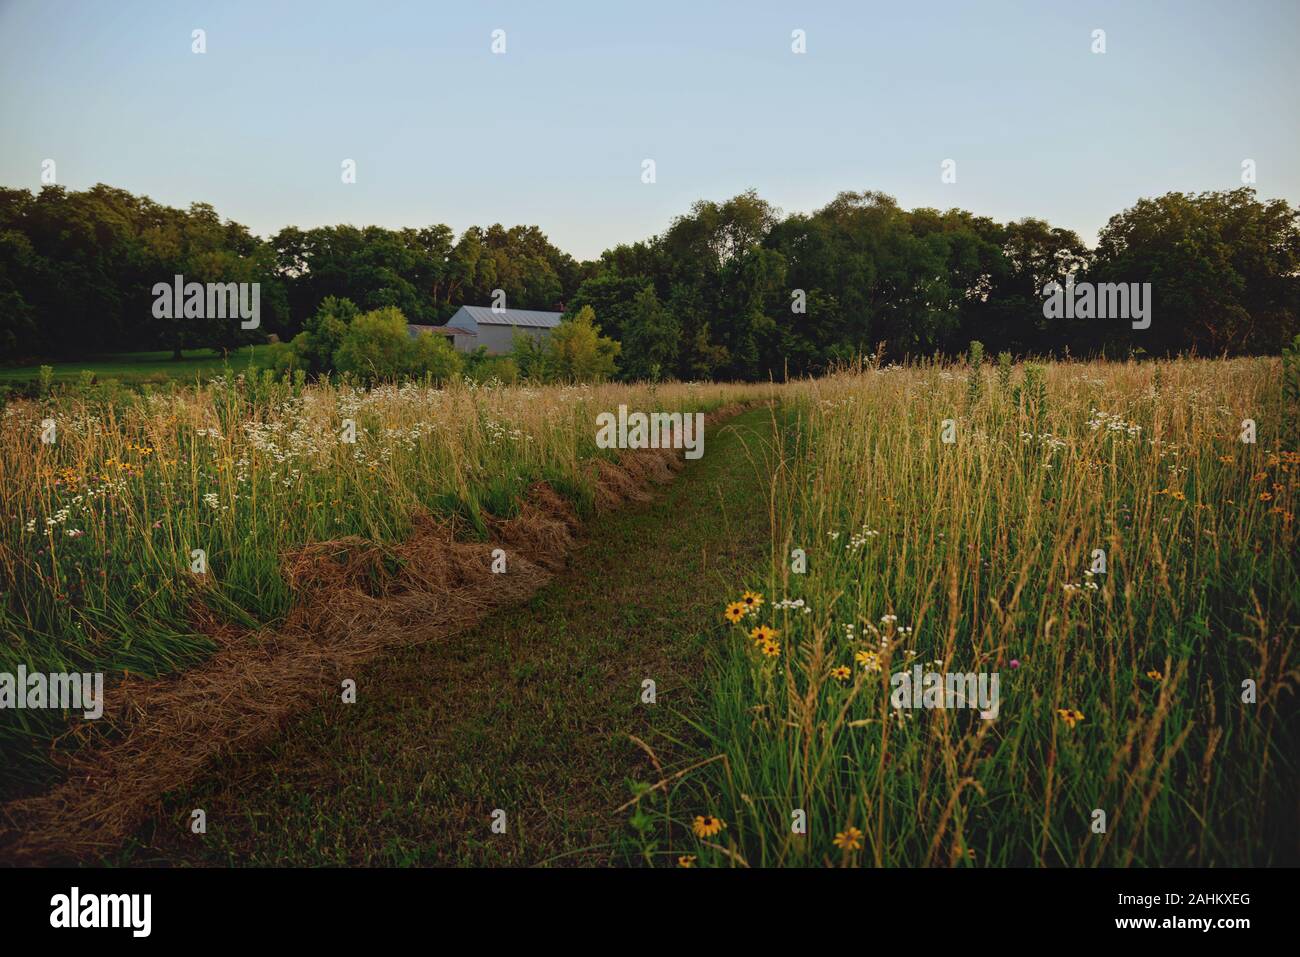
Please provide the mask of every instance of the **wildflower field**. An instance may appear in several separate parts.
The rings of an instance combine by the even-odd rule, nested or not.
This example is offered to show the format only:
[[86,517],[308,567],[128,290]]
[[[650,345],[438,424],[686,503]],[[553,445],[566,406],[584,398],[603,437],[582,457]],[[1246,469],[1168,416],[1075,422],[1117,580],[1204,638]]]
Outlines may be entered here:
[[[137,393],[106,385],[64,389],[4,406],[0,441],[0,670],[105,672],[107,680],[181,672],[208,657],[230,628],[249,630],[281,621],[296,601],[286,566],[304,545],[327,542],[400,543],[421,514],[454,523],[458,537],[487,537],[487,522],[513,516],[534,483],[545,482],[582,516],[592,512],[597,489],[592,461],[615,454],[597,447],[592,423],[599,412],[627,403],[644,408],[706,410],[764,391],[756,387],[709,385],[521,387],[456,383],[444,389],[416,382],[367,389],[344,384],[309,385],[266,375],[221,375],[206,384]],[[7,709],[0,717],[0,796],[16,793],[50,778],[49,740],[67,724],[59,712]]]
[[[703,743],[683,764],[700,767],[642,794],[633,818],[648,859],[687,866],[860,864],[882,866],[1220,866],[1297,863],[1297,643],[1300,607],[1295,518],[1300,479],[1294,398],[1288,406],[1278,360],[1191,361],[988,366],[976,352],[966,364],[866,367],[787,388],[771,449],[771,565],[719,601],[710,704],[693,721]],[[894,708],[890,677],[917,667],[938,672],[997,673],[1001,695],[995,718],[962,708]]]
[[[657,866],[1222,866],[1296,863],[1297,660],[1300,607],[1295,511],[1300,473],[1291,364],[1273,359],[987,364],[977,347],[964,361],[885,365],[873,359],[828,376],[776,385],[668,384],[521,387],[417,382],[372,387],[237,375],[141,393],[86,383],[5,405],[0,443],[0,671],[103,671],[112,714],[102,729],[60,711],[6,710],[0,728],[3,796],[87,817],[77,855],[102,862],[305,863],[642,863]],[[596,446],[598,416],[618,409],[714,411],[702,461],[641,472],[673,487],[651,507],[618,452]],[[993,707],[899,705],[894,681],[911,672],[997,676]],[[455,612],[391,586],[396,579],[475,611],[460,631],[420,631],[422,618]],[[487,575],[488,553],[514,520],[542,530],[511,554],[510,575]],[[325,616],[294,618],[324,590],[375,596],[374,607],[336,602]],[[460,541],[482,580],[430,571]],[[334,663],[364,689],[358,705],[340,705]],[[253,727],[280,733],[270,753],[237,745]],[[379,628],[410,631],[412,648],[367,642]],[[186,820],[192,807],[209,808],[213,830],[196,838]],[[571,554],[558,541],[581,524],[595,540]],[[217,665],[177,695],[153,676],[188,676]],[[526,557],[550,570],[512,592]],[[497,808],[511,817],[508,833],[488,830]],[[291,697],[295,682],[317,685],[318,696]],[[103,780],[134,775],[131,794]],[[63,759],[87,750],[77,776]]]

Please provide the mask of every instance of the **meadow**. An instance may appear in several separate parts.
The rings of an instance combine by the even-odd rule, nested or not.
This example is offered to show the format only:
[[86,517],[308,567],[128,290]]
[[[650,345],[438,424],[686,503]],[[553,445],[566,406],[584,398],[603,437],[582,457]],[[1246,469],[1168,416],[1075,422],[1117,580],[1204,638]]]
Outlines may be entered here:
[[[990,363],[975,349],[965,360],[889,365],[874,357],[830,375],[773,386],[674,383],[539,387],[417,381],[371,387],[249,374],[142,392],[82,383],[5,405],[0,439],[0,669],[104,671],[109,683],[191,671],[221,649],[269,636],[302,603],[302,557],[374,553],[375,595],[423,554],[400,549],[432,515],[464,540],[488,542],[542,483],[584,524],[598,509],[600,465],[618,454],[596,446],[596,416],[620,407],[678,412],[750,405],[741,430],[713,438],[674,481],[671,512],[688,527],[672,528],[665,507],[596,528],[597,568],[579,568],[531,605],[389,661],[384,687],[402,687],[424,668],[429,702],[408,691],[372,701],[360,726],[323,711],[282,733],[278,764],[252,753],[235,792],[180,799],[181,806],[228,807],[226,830],[202,847],[161,835],[142,860],[199,859],[229,863],[536,863],[539,859],[680,866],[1215,866],[1296,863],[1297,660],[1300,601],[1294,505],[1300,473],[1290,359]],[[4,796],[32,794],[59,777],[54,753],[82,744],[58,712],[8,711],[0,725]],[[999,676],[997,717],[962,708],[894,708],[891,678],[914,669]],[[514,788],[521,803],[552,792],[529,843],[439,845],[427,828],[460,835],[478,825],[476,796]],[[636,707],[645,660],[671,659],[673,680],[657,710]],[[310,797],[312,787],[371,764],[368,797]],[[528,701],[535,719],[496,704]],[[675,597],[681,571],[693,594]],[[584,767],[575,783],[565,755]]]
[[[264,374],[222,375],[196,387],[134,392],[106,384],[55,389],[41,399],[10,402],[1,410],[0,463],[3,525],[0,535],[0,671],[103,671],[110,685],[125,675],[150,676],[184,671],[210,655],[223,628],[255,629],[282,621],[296,600],[286,565],[307,545],[336,541],[386,544],[405,540],[422,514],[454,523],[460,537],[487,537],[487,521],[512,517],[534,483],[545,482],[583,517],[594,509],[597,475],[590,463],[617,453],[597,448],[592,423],[597,413],[623,403],[702,412],[757,391],[755,387],[695,385],[510,388],[461,382],[442,389],[417,381],[368,389],[343,383],[309,385]],[[12,793],[50,778],[47,744],[64,723],[59,713],[7,710],[0,725],[0,749],[6,768],[2,789]],[[54,423],[53,442],[41,441],[45,422]]]
[[[769,454],[773,545],[768,566],[717,604],[717,649],[708,708],[693,719],[702,746],[683,761],[703,766],[640,798],[633,819],[648,860],[694,866],[859,864],[881,866],[1204,866],[1297,863],[1297,643],[1300,606],[1295,517],[1300,461],[1278,360],[1195,361],[988,366],[976,353],[968,363],[865,367],[790,387]],[[902,710],[891,705],[891,676],[919,665],[938,673],[998,673],[1002,695],[996,721],[966,709]]]

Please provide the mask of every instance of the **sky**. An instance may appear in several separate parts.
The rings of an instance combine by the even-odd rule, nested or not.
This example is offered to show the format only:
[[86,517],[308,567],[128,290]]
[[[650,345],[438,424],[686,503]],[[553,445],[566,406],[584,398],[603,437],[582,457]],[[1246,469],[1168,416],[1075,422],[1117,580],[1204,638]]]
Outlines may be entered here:
[[[75,190],[104,182],[176,207],[200,200],[265,237],[287,225],[453,226],[534,224],[580,260],[661,232],[697,199],[723,200],[751,187],[784,212],[812,212],[846,190],[880,190],[907,207],[963,208],[1004,222],[1032,215],[1075,230],[1091,245],[1107,219],[1146,195],[1240,187],[1243,160],[1254,159],[1259,195],[1300,204],[1300,2],[1293,0],[1067,2],[866,2],[663,0],[652,2],[374,2],[0,0],[0,186],[40,189],[43,160],[54,159],[57,182]],[[195,29],[206,31],[206,53],[192,52]],[[342,163],[356,163],[356,182],[342,183]],[[792,52],[794,30],[804,31],[806,53]],[[947,159],[955,160],[956,182],[941,181]],[[1095,30],[1105,30],[1105,53],[1093,53]],[[645,159],[654,160],[655,182],[642,182]],[[491,50],[496,30],[504,31],[505,53]]]

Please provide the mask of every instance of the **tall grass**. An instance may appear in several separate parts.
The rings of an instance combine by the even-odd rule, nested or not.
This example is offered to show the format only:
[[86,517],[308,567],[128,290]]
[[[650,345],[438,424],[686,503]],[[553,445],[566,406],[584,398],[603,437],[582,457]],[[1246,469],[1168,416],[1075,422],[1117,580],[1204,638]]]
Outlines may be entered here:
[[[381,542],[403,539],[418,511],[457,516],[467,534],[485,533],[484,513],[508,517],[534,481],[547,480],[584,512],[595,498],[588,460],[607,453],[595,447],[595,415],[626,403],[635,408],[704,410],[755,393],[753,388],[721,385],[498,387],[459,383],[443,389],[412,382],[366,390],[345,385],[310,385],[263,376],[221,376],[202,386],[139,394],[108,385],[67,390],[3,407],[0,453],[0,671],[91,671],[153,675],[185,669],[213,650],[199,616],[251,627],[280,620],[294,600],[281,568],[287,553],[304,544],[355,535]],[[23,779],[62,719],[57,713],[7,710],[0,717],[0,760],[6,768],[4,785]],[[44,420],[54,420],[56,442],[41,443]],[[195,549],[206,552],[206,574],[193,572]],[[348,419],[355,422],[355,444],[343,440]]]
[[[1005,359],[992,389],[979,366],[868,367],[790,387],[773,462],[771,521],[778,530],[768,570],[735,588],[764,592],[765,603],[737,624],[720,624],[714,693],[697,726],[717,759],[675,783],[671,815],[714,815],[727,825],[719,834],[684,841],[701,864],[808,865],[1119,866],[1268,864],[1297,861],[1297,636],[1300,629],[1295,517],[1300,455],[1281,444],[1297,411],[1284,405],[1276,360],[1022,366],[1012,383]],[[919,664],[936,672],[998,672],[1002,702],[994,721],[969,710],[899,710],[890,705],[890,676]],[[777,655],[747,637],[761,623],[779,631]],[[1257,443],[1240,441],[1242,420],[1257,422]],[[807,550],[807,573],[791,571],[794,548]],[[1097,548],[1106,551],[1106,573],[1090,574]],[[955,419],[955,442],[944,444],[942,422]],[[1242,701],[1247,679],[1258,689],[1253,704]]]

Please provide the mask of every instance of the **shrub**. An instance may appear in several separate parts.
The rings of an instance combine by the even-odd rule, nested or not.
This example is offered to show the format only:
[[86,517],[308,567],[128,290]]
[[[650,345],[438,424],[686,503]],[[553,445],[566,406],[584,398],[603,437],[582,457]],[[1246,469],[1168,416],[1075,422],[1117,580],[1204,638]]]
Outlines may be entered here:
[[361,315],[353,321],[343,336],[334,356],[334,365],[338,371],[352,374],[361,380],[392,379],[400,377],[406,370],[410,339],[404,317],[395,307],[387,307]]
[[621,346],[616,340],[601,336],[595,322],[595,315],[590,306],[585,306],[572,318],[561,322],[546,341],[546,349],[553,373],[559,380],[574,382],[602,382],[613,376]]
[[449,339],[443,336],[426,332],[408,340],[407,375],[427,375],[439,383],[445,382],[459,375],[463,368],[463,360],[461,354],[457,352]]
[[487,353],[486,347],[481,346],[464,357],[464,374],[475,383],[481,384],[495,380],[507,385],[515,384],[520,378],[520,369],[511,356],[492,356]]
[[425,334],[412,338],[409,334],[405,317],[396,307],[388,306],[359,316],[349,324],[334,355],[334,366],[338,371],[352,374],[361,380],[372,381],[428,374],[436,381],[445,381],[459,374],[462,367],[461,357],[444,337]]
[[638,293],[633,301],[631,314],[626,323],[622,337],[628,347],[624,362],[623,374],[625,378],[655,381],[661,376],[662,370],[676,368],[681,345],[682,331],[679,319],[660,304],[652,287],[647,286]]
[[256,361],[257,367],[271,370],[279,376],[293,371],[318,376],[334,371],[335,356],[352,322],[360,314],[357,308],[349,299],[329,296],[322,301],[315,314],[306,320],[303,330],[287,343],[273,341],[259,351]]
[[334,367],[334,357],[352,322],[359,316],[359,310],[350,299],[329,296],[322,301],[316,312],[304,325],[304,331],[294,338],[293,344],[302,361],[302,366],[311,372],[318,374],[329,371]]
[[535,337],[515,330],[512,335],[512,347],[510,356],[517,369],[520,376],[527,380],[538,382],[547,382],[553,378],[548,351],[545,345]]
[[280,375],[303,368],[299,352],[292,343],[276,342],[265,346],[257,352],[256,365],[261,369],[266,369]]

